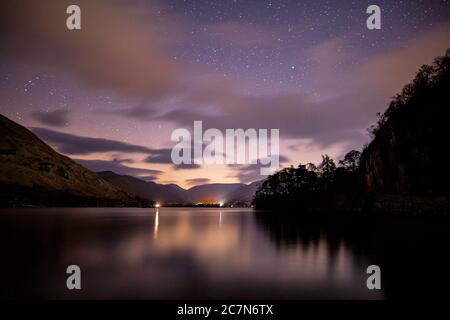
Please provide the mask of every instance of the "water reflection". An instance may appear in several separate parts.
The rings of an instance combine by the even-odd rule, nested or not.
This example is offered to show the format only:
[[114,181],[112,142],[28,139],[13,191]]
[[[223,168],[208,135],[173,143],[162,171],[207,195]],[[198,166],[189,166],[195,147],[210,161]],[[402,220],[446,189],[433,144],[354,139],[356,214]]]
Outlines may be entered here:
[[[334,221],[328,225],[318,221],[286,221],[278,215],[254,214],[251,210],[214,208],[208,209],[161,208],[155,209],[80,209],[8,210],[0,213],[0,248],[5,262],[0,266],[2,274],[10,274],[2,288],[1,296],[21,298],[143,298],[154,299],[177,298],[294,298],[383,298],[395,285],[389,284],[396,270],[389,263],[390,252],[383,253],[384,245],[373,245],[374,224],[361,223],[357,229],[353,224]],[[65,268],[70,264],[78,264],[82,268],[84,289],[80,292],[70,292],[65,289]],[[372,263],[379,264],[385,274],[382,291],[368,291],[365,284],[367,266]],[[384,235],[374,239],[384,244],[387,239]]]
[[351,253],[350,258],[345,258],[346,262],[353,260],[353,265],[362,267],[374,264],[381,266],[383,298],[424,298],[439,297],[441,288],[447,287],[450,283],[446,273],[450,266],[450,262],[444,253],[449,251],[450,237],[449,229],[450,223],[449,217],[409,216],[385,215],[384,216],[344,215],[337,213],[331,213],[327,216],[318,218],[295,215],[279,212],[277,213],[256,213],[256,220],[280,250],[300,246],[304,248],[315,247],[323,241],[327,243],[330,259],[328,264],[331,268],[338,259],[339,252],[343,247]]
[[159,220],[159,208],[156,208],[155,218],[154,219],[153,234],[153,238],[156,239],[157,239],[158,234]]

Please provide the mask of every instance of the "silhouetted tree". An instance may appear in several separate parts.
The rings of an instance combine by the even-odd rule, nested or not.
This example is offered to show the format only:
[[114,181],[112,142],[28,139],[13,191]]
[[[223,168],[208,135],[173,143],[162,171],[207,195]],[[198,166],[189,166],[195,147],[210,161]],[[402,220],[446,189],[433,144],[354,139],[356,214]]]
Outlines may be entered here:
[[339,161],[339,166],[349,171],[354,172],[358,169],[361,155],[360,151],[353,150],[349,152],[344,156],[344,159]]
[[359,152],[353,150],[344,158],[342,166],[336,167],[334,160],[327,155],[322,155],[322,162],[317,166],[311,163],[304,165],[300,164],[297,168],[291,167],[283,169],[267,178],[256,192],[254,203],[257,208],[293,207],[300,208],[329,207],[333,201],[333,197],[337,194],[345,194],[348,190],[352,190],[357,184],[357,172],[359,156]]

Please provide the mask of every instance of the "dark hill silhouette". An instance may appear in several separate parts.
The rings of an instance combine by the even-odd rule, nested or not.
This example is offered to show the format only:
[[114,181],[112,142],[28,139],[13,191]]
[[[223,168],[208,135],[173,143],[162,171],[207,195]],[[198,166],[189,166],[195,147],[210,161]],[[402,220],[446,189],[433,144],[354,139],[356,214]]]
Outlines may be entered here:
[[189,199],[194,203],[199,202],[211,201],[218,202],[228,202],[228,195],[233,192],[242,187],[244,187],[247,185],[240,183],[232,183],[228,184],[215,183],[209,184],[195,186],[187,190]]
[[242,206],[249,205],[253,198],[256,187],[255,183],[247,185],[242,183],[220,184],[221,183],[199,185],[188,189],[184,189],[175,184],[159,184],[151,181],[147,182],[131,176],[123,175],[119,175],[109,170],[104,172],[98,172],[99,176],[128,193],[147,199],[152,199],[165,205],[180,205],[184,204],[189,205],[201,202],[212,202],[217,203],[222,202]]
[[242,186],[237,189],[229,194],[227,196],[227,201],[228,203],[233,205],[234,206],[240,206],[247,207],[251,205],[256,192],[258,188],[261,184],[263,182],[259,181],[257,181],[246,185]]
[[131,176],[124,175],[120,175],[110,171],[106,171],[104,172],[98,172],[97,174],[117,187],[131,194],[136,195],[145,199],[151,199],[157,202],[165,204],[186,204],[190,202],[186,195],[186,190],[185,190],[174,184],[165,185],[152,182],[147,182]]
[[4,207],[33,205],[50,206],[133,206],[142,205],[143,203],[131,197],[94,173],[76,163],[71,159],[58,153],[42,141],[30,131],[0,114],[0,206]]

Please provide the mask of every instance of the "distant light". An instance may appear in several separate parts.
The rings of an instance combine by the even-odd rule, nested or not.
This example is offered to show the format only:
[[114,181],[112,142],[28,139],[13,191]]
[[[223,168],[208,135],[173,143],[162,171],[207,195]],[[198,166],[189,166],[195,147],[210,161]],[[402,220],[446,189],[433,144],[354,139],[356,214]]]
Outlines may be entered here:
[[224,205],[224,202],[220,202],[219,205],[221,207],[225,206]]
[[161,205],[158,203],[156,203],[155,206],[157,208],[159,208]]

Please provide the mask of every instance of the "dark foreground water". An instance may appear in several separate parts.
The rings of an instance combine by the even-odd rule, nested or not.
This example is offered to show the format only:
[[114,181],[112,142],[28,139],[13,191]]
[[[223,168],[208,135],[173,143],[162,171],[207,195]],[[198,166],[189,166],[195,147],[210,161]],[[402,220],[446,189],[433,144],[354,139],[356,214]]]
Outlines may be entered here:
[[[450,270],[447,260],[449,240],[449,224],[445,222],[431,222],[416,218],[384,220],[362,219],[303,220],[282,218],[278,215],[259,213],[246,209],[199,209],[185,208],[131,209],[88,208],[84,209],[0,209],[1,297],[6,298],[77,298],[90,299],[119,298],[158,299],[210,298],[342,299],[378,299],[409,296],[428,297],[439,294],[438,288],[448,288]],[[66,267],[71,264],[80,265],[82,272],[82,291],[70,291],[66,289]],[[380,265],[382,278],[382,290],[368,290],[366,286],[366,268],[372,264]]]

